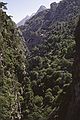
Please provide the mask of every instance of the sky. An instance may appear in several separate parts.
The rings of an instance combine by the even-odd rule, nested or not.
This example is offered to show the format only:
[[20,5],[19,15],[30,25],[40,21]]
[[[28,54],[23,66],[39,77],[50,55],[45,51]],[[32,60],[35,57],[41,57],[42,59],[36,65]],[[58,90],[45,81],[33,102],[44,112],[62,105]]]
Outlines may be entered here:
[[61,0],[0,0],[1,1],[8,3],[7,8],[8,8],[7,13],[12,16],[14,17],[12,18],[14,22],[15,21],[17,23],[21,20],[28,15],[32,15],[31,14],[36,12],[39,8],[42,4],[43,5],[47,7],[48,8],[49,8],[51,3],[54,2],[58,2]]

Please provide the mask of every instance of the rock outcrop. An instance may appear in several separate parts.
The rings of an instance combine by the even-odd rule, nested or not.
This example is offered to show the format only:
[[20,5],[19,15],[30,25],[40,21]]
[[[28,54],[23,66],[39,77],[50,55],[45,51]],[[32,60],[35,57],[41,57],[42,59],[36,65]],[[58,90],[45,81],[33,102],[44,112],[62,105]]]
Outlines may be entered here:
[[55,11],[58,6],[58,3],[54,2],[50,4],[50,9],[53,11]]

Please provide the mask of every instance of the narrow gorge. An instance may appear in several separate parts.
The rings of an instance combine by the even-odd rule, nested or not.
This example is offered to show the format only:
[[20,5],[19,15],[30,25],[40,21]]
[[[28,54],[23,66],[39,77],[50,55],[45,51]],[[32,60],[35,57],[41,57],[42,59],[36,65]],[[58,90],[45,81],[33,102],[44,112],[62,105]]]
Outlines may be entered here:
[[50,4],[50,8],[48,9],[43,5],[39,8],[37,12],[27,19],[27,17],[23,19],[20,22],[21,25],[15,24],[12,20],[11,16],[7,15],[6,10],[6,3],[0,1],[0,120],[80,120],[80,114],[79,116],[80,107],[79,102],[80,104],[80,80],[79,82],[80,76],[80,19],[80,0],[63,0],[58,3],[54,2]]

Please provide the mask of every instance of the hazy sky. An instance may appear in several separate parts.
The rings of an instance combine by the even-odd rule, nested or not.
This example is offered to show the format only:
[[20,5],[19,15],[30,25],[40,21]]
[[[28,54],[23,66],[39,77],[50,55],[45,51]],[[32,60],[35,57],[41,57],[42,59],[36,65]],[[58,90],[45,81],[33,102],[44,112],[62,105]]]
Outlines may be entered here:
[[0,0],[0,1],[7,2],[8,3],[7,8],[8,8],[7,12],[8,14],[13,16],[13,20],[17,23],[27,15],[32,15],[30,14],[34,13],[39,9],[40,5],[45,5],[48,9],[50,5],[50,3],[54,2],[58,2],[61,0]]

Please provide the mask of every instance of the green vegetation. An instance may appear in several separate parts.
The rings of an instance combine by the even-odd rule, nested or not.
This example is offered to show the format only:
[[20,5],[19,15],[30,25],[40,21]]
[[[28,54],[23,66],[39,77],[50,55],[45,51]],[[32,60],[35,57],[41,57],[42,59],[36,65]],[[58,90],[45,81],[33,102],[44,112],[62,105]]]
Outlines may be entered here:
[[[75,49],[74,32],[78,18],[79,17],[77,17],[79,13],[80,9],[76,10],[77,14],[75,16],[73,15],[74,11],[72,11],[71,16],[72,17],[68,18],[69,13],[66,12],[72,10],[73,10],[73,5],[75,9],[75,5],[69,1],[68,0],[67,6],[65,9],[66,18],[62,17],[63,19],[60,18],[60,15],[57,21],[55,20],[56,14],[53,20],[49,19],[52,15],[53,11],[46,10],[34,16],[28,21],[26,21],[25,25],[20,27],[27,44],[28,44],[30,52],[30,56],[28,60],[29,64],[29,66],[27,70],[28,74],[30,88],[32,92],[32,94],[28,89],[27,94],[29,92],[31,96],[30,95],[29,99],[30,100],[26,99],[26,91],[24,94],[24,100],[25,98],[24,106],[28,106],[24,108],[24,109],[26,116],[23,116],[23,119],[35,120],[39,119],[40,120],[44,120],[48,119],[49,114],[53,114],[52,120],[53,118],[54,120],[58,119],[58,113],[60,105],[64,104],[66,100],[67,103],[67,96],[65,101],[65,98],[66,94],[72,82],[72,67],[74,59]],[[61,12],[63,11],[64,5],[66,1],[65,2],[61,2],[58,6],[56,15],[57,13],[59,16],[58,12],[59,8],[61,8]],[[69,10],[67,9],[70,4],[73,4],[72,7],[69,7]],[[26,110],[29,111],[26,115]]]
[[[12,21],[10,16],[6,15],[6,11],[5,13],[3,9],[6,9],[6,3],[0,2],[0,119],[3,120],[45,120],[49,118],[51,119],[49,120],[58,120],[60,112],[60,110],[63,110],[64,105],[66,109],[69,99],[71,94],[67,95],[67,92],[69,92],[71,83],[72,83],[72,68],[74,60],[75,49],[74,32],[78,18],[79,13],[80,11],[79,0],[72,0],[75,2],[71,2],[71,0],[63,0],[63,1],[59,3],[59,5],[55,4],[55,11],[53,12],[54,9],[47,10],[43,11],[38,14],[34,16],[28,21],[26,21],[25,25],[20,27],[21,31],[16,26],[14,22]],[[26,45],[23,38],[24,37],[26,41]],[[23,36],[22,38],[21,32],[22,30]],[[58,14],[60,10],[61,14]],[[68,7],[65,7],[65,3],[66,5]],[[65,11],[64,13],[61,11]],[[57,15],[57,20],[56,18]],[[28,50],[27,48],[28,45]]]
[[0,119],[3,120],[12,120],[16,119],[21,118],[21,104],[23,99],[21,91],[22,87],[22,83],[24,80],[26,63],[26,59],[25,61],[26,55],[26,50],[21,36],[18,29],[16,27],[15,23],[11,20],[10,16],[6,15],[6,12],[3,12],[3,9],[6,9],[6,3],[0,2]]

